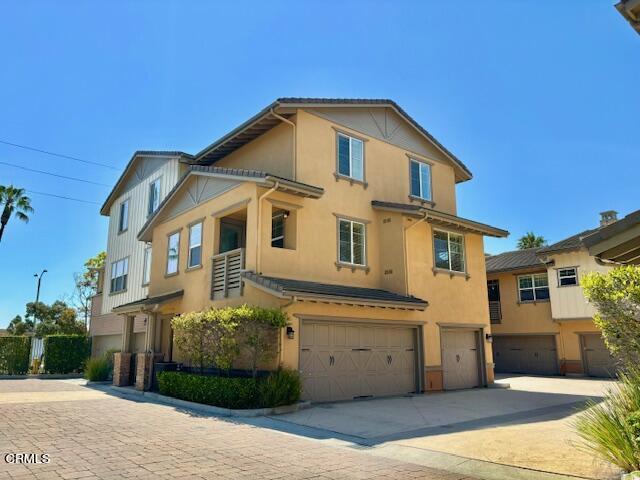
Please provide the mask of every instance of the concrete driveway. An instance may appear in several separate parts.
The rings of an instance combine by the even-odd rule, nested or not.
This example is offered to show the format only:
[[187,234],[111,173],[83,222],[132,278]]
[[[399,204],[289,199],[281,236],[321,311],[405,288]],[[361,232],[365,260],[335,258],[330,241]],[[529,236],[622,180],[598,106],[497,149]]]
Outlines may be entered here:
[[[611,385],[612,381],[581,378],[514,376],[498,378],[498,384],[510,384],[510,389],[495,388],[317,405],[310,409],[273,418],[275,422],[298,426],[311,435],[353,442],[371,447],[377,454],[393,457],[420,457],[420,450],[426,457],[436,452],[441,454],[439,462],[457,458],[472,459],[493,464],[510,466],[533,471],[596,479],[613,478],[618,474],[617,470],[594,459],[590,453],[579,448],[580,440],[571,428],[577,412],[588,399],[600,399]],[[554,476],[529,476],[525,478],[561,478]]]

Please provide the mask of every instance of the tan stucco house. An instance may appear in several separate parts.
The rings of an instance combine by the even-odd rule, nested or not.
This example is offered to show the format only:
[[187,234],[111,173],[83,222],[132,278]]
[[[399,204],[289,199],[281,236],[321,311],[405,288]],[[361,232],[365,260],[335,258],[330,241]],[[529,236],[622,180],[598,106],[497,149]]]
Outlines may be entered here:
[[522,373],[547,375],[566,374],[583,374],[605,378],[615,373],[615,368],[600,333],[592,319],[596,312],[586,299],[580,285],[580,277],[589,272],[607,272],[616,265],[602,260],[590,253],[587,244],[590,239],[615,226],[617,219],[614,211],[602,212],[601,224],[598,228],[587,230],[545,247],[508,252],[488,257],[486,261],[488,294],[493,335],[493,352],[496,372]]
[[[125,267],[117,265],[124,253],[110,255],[103,295],[129,299],[112,303],[106,318],[119,317],[121,353],[116,360],[116,383],[124,384],[134,378],[144,388],[153,361],[182,360],[173,343],[170,321],[175,314],[242,303],[278,307],[287,312],[289,324],[280,337],[277,364],[301,371],[306,399],[321,401],[484,386],[494,382],[483,236],[506,237],[507,231],[457,216],[456,184],[472,179],[469,169],[392,100],[309,99],[287,98],[275,102],[196,155],[164,156],[159,168],[176,168],[179,177],[153,209],[131,204],[127,213],[132,224],[134,214],[140,217],[134,234],[143,257],[137,277],[122,278]],[[129,168],[128,179],[120,181],[102,211],[109,212],[116,238],[128,192],[149,189],[147,177],[135,174],[137,164],[148,160],[142,154]],[[132,280],[146,286],[139,299],[123,294]],[[130,373],[129,356],[135,353],[137,372]]]

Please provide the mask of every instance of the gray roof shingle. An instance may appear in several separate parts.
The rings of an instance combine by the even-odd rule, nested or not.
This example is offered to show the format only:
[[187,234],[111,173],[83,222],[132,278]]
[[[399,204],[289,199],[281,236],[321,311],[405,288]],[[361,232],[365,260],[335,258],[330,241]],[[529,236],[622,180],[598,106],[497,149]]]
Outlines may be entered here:
[[311,295],[338,299],[342,298],[357,299],[364,301],[413,306],[419,308],[425,308],[429,303],[417,297],[403,295],[380,289],[348,286],[273,277],[259,275],[253,272],[243,272],[242,275],[246,279],[284,295],[302,295],[307,294]]
[[537,255],[541,248],[532,248],[528,249],[505,252],[500,254],[489,256],[485,259],[487,273],[495,273],[533,267],[544,267],[545,265],[537,256]]

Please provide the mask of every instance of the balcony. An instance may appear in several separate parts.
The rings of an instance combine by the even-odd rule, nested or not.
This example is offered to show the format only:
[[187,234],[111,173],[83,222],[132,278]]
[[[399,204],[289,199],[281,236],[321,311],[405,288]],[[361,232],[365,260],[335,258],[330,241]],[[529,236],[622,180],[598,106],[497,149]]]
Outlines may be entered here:
[[489,305],[490,321],[493,324],[501,324],[501,301],[489,301]]
[[219,300],[235,296],[242,296],[242,286],[241,273],[245,267],[245,248],[238,248],[218,254],[212,257],[212,272],[211,295],[211,300]]

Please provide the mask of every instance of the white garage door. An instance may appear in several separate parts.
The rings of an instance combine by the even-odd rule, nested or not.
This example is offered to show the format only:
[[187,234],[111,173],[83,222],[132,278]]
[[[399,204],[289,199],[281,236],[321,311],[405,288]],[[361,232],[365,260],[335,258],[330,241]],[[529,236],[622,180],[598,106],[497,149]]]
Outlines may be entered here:
[[443,380],[443,389],[448,390],[464,389],[480,386],[481,382],[479,370],[478,334],[478,330],[454,329],[442,329],[441,333]]
[[300,370],[303,382],[303,399],[315,401],[327,401],[348,400],[361,397],[407,394],[416,391],[416,329],[411,327],[401,327],[382,325],[367,325],[336,322],[303,322],[301,329],[300,350]]

